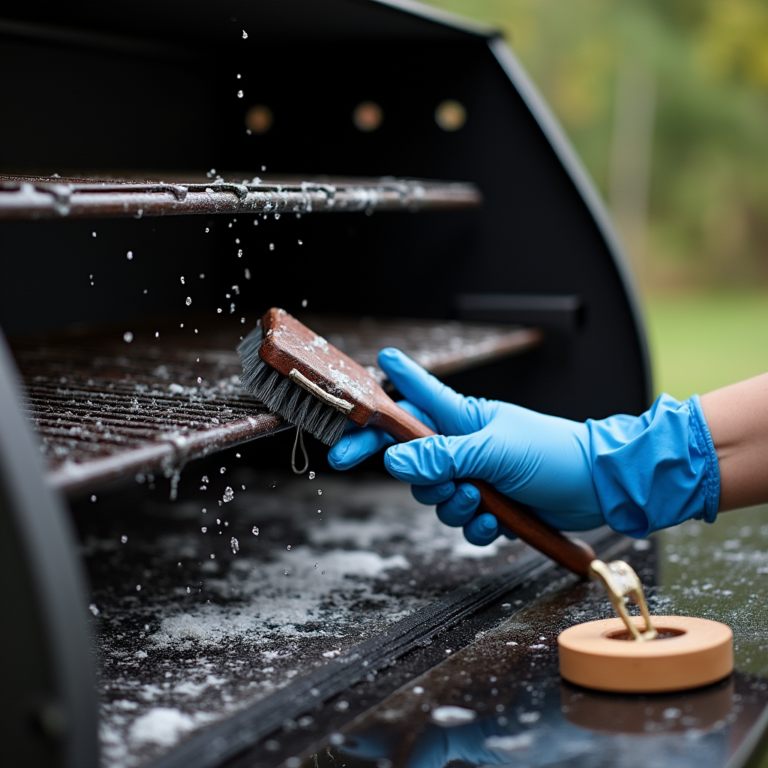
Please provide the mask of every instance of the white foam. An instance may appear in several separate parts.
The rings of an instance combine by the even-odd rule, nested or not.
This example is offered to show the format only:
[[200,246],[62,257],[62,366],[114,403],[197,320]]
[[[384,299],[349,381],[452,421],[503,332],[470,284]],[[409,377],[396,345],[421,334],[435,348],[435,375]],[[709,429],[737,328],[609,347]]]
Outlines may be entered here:
[[431,711],[430,716],[433,722],[444,727],[453,727],[475,721],[477,717],[477,713],[473,710],[461,707],[453,706],[441,706]]
[[138,745],[149,743],[165,746],[172,746],[186,733],[194,729],[195,725],[195,718],[174,708],[156,707],[136,719],[131,726],[129,733],[129,740]]

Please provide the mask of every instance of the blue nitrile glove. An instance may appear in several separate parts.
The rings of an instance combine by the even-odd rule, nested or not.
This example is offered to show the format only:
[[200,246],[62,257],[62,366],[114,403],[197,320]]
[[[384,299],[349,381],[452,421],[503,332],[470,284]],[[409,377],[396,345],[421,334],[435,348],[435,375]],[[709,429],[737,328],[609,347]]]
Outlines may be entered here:
[[[714,521],[719,499],[719,473],[716,456],[697,396],[682,403],[662,394],[651,409],[640,417],[622,415],[581,423],[542,414],[515,405],[458,395],[398,350],[389,348],[381,351],[378,362],[395,386],[408,399],[400,404],[440,434],[394,446],[386,451],[385,466],[396,478],[412,484],[414,497],[424,504],[436,504],[439,520],[451,526],[463,526],[466,538],[474,544],[488,544],[499,535],[499,526],[492,514],[477,514],[480,493],[468,483],[453,483],[456,478],[484,479],[508,496],[531,506],[545,521],[563,530],[586,530],[607,522],[615,530],[638,537],[693,517]],[[339,470],[353,466],[394,441],[380,430],[352,428],[329,453],[330,464]]]

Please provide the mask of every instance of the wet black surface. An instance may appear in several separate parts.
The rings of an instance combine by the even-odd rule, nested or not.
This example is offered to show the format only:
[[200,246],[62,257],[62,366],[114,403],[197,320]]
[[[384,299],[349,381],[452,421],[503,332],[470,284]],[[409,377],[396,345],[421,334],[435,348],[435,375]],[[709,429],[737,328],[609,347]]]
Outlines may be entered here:
[[170,501],[168,480],[145,477],[142,484],[109,497],[97,495],[80,503],[76,511],[92,586],[92,606],[100,672],[101,732],[104,765],[139,766],[168,751],[182,740],[320,669],[440,598],[529,554],[520,543],[505,541],[481,550],[465,543],[460,531],[441,526],[432,511],[413,502],[408,488],[380,475],[341,478],[324,469],[314,477],[256,472],[233,451],[191,466],[182,475],[176,501]]
[[[182,476],[177,500],[170,501],[168,480],[146,481],[117,495],[82,501],[76,510],[93,587],[94,624],[98,634],[103,760],[104,766],[142,766],[165,754],[170,759],[179,745],[255,705],[303,695],[296,684],[331,667],[363,643],[383,638],[401,623],[468,584],[520,566],[530,553],[517,542],[502,542],[488,550],[472,548],[411,499],[408,489],[381,475],[338,476],[324,468],[313,478],[251,469],[246,447],[189,466]],[[645,766],[660,764],[722,766],[742,741],[768,701],[768,635],[760,596],[768,568],[768,523],[765,508],[725,514],[713,527],[693,521],[645,542],[618,544],[614,556],[626,556],[644,581],[652,613],[694,615],[723,621],[733,628],[737,673],[721,684],[681,695],[625,696],[588,692],[560,681],[555,638],[568,625],[613,615],[600,584],[580,582],[556,569],[495,598],[468,621],[449,627],[390,664],[379,666],[338,695],[303,709],[231,765],[265,768],[287,761],[290,768],[375,766],[379,768],[489,764]]]
[[[768,702],[768,644],[764,611],[759,599],[762,581],[768,573],[768,528],[765,507],[726,514],[713,526],[692,522],[656,537],[655,549],[639,541],[627,558],[646,584],[651,613],[688,614],[725,621],[733,628],[737,672],[721,683],[686,693],[639,696],[592,692],[563,682],[558,674],[556,640],[558,633],[571,624],[611,616],[610,606],[597,583],[576,583],[569,579],[532,605],[427,673],[415,679],[365,715],[312,750],[307,759],[289,758],[286,765],[368,767],[378,768],[499,765],[534,766],[723,766],[738,748]],[[267,765],[267,760],[254,758],[247,765]]]

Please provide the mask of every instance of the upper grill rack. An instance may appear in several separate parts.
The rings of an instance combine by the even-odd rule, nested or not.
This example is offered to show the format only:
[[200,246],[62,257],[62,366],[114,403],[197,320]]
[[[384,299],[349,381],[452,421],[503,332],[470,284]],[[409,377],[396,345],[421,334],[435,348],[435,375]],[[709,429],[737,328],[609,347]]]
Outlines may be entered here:
[[[31,337],[13,347],[23,378],[26,395],[25,409],[41,440],[41,450],[49,462],[48,483],[71,494],[132,474],[160,471],[172,478],[186,461],[290,427],[239,388],[240,363],[235,350],[243,326],[189,336],[166,335],[161,346],[150,333],[136,332],[133,342],[128,346],[117,333],[59,334],[38,339]],[[307,323],[363,365],[375,366],[377,352],[384,346],[397,346],[434,373],[444,375],[538,346],[544,336],[537,329],[432,321],[308,318]],[[382,371],[376,369],[379,380],[385,383]]]
[[291,177],[232,181],[188,178],[182,181],[166,176],[166,181],[105,180],[35,176],[0,176],[0,219],[133,217],[192,214],[282,213],[337,212],[471,208],[480,204],[481,196],[474,184],[383,178],[356,179],[330,178],[307,180]]

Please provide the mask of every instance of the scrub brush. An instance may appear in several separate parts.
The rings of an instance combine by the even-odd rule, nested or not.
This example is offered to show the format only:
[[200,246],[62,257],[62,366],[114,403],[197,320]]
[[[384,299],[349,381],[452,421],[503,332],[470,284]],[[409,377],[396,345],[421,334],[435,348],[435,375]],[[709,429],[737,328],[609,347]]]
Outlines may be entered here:
[[[264,316],[260,324],[237,347],[243,367],[242,386],[266,405],[268,409],[332,447],[341,437],[349,420],[360,426],[375,426],[382,429],[400,443],[437,434],[398,405],[387,395],[370,372],[341,352],[283,310],[272,307]],[[485,481],[465,479],[480,490],[482,509],[494,515],[501,525],[560,564],[582,576],[588,575],[595,556],[591,548],[581,541],[572,540],[544,522],[524,506],[511,500]]]

